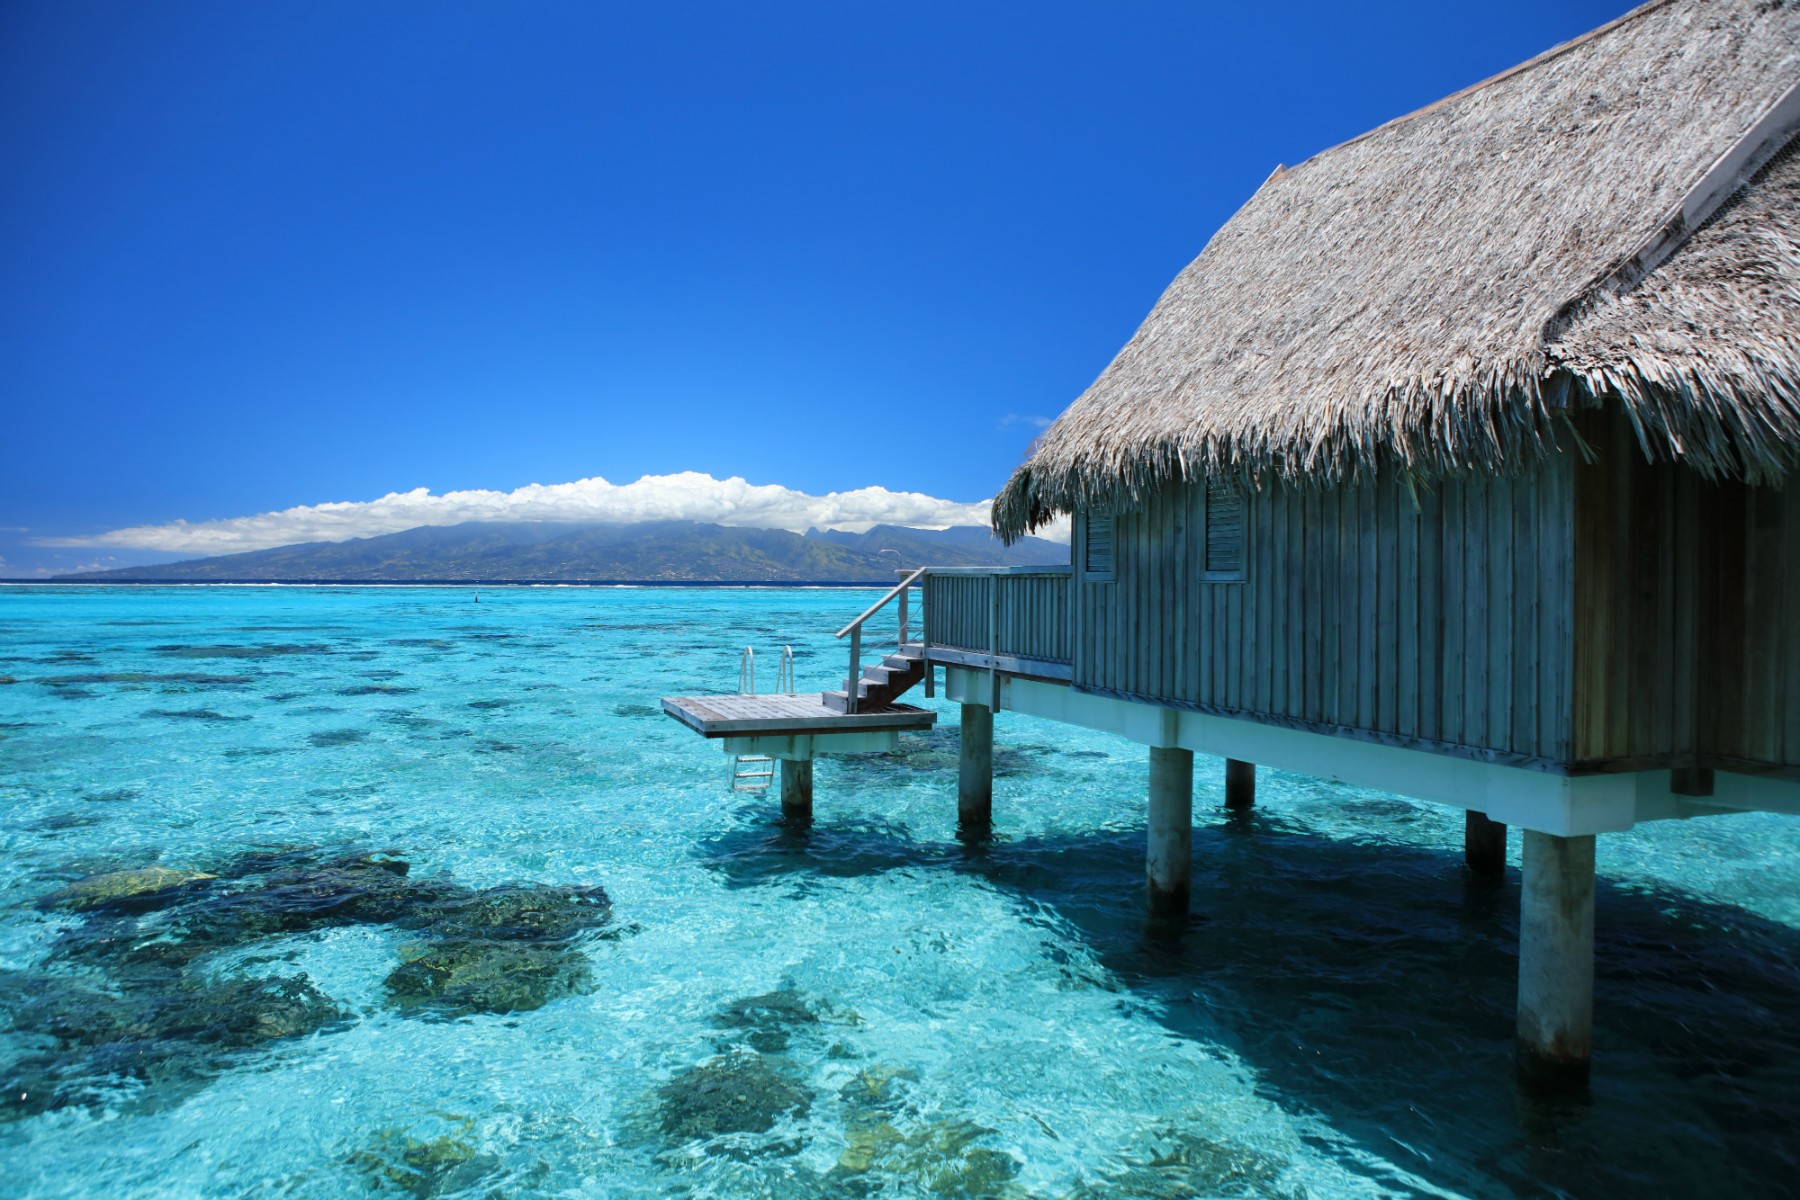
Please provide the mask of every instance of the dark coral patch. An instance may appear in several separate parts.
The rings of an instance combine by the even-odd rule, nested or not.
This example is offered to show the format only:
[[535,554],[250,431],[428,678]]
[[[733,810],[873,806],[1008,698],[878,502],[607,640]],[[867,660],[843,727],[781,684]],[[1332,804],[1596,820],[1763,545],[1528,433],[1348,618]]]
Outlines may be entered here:
[[16,1118],[72,1105],[110,1102],[120,1081],[134,1081],[144,1087],[136,1104],[153,1108],[180,1101],[245,1054],[272,1041],[303,1036],[343,1020],[344,1013],[305,978],[255,978],[211,982],[176,969],[115,977],[120,994],[90,988],[55,977],[36,977],[17,989],[0,989],[22,999],[8,1008],[13,1028],[54,1040],[55,1046],[9,1065],[0,1084],[0,1118]]
[[750,1050],[739,1050],[707,1060],[679,1074],[659,1089],[659,1113],[661,1132],[681,1140],[708,1139],[729,1133],[767,1133],[783,1117],[808,1111],[812,1100],[811,1089],[779,1072],[764,1055]]
[[614,706],[614,715],[624,718],[653,717],[662,715],[661,710],[653,706],[644,704],[622,704]]
[[432,1018],[529,1011],[591,984],[592,966],[576,937],[609,924],[610,904],[600,888],[507,886],[474,890],[444,876],[415,876],[402,858],[348,847],[261,850],[210,865],[210,872],[150,866],[86,877],[45,898],[40,905],[78,918],[57,936],[43,969],[0,978],[0,1004],[13,1029],[41,1047],[0,1075],[0,1120],[72,1104],[118,1104],[121,1081],[156,1105],[178,1101],[257,1046],[326,1028],[343,1016],[307,979],[217,979],[203,966],[213,954],[267,939],[353,925],[384,925],[408,931],[416,938],[386,982],[390,1003],[403,1014]]
[[407,1014],[447,1019],[479,1013],[508,1013],[534,1010],[551,1001],[581,990],[591,981],[591,967],[584,953],[556,942],[524,942],[473,938],[428,943],[403,951],[404,963],[387,977],[386,986],[394,1007]]
[[795,1030],[821,1025],[821,1018],[797,991],[785,989],[742,998],[727,1004],[716,1016],[715,1023],[723,1028],[741,1033],[752,1048],[765,1053],[774,1053],[786,1050]]
[[202,871],[179,871],[173,867],[138,867],[133,871],[109,871],[103,874],[91,874],[40,900],[40,909],[60,909],[66,912],[92,912],[103,909],[112,912],[148,912],[174,900],[177,896],[217,877]]
[[475,893],[452,894],[420,906],[408,924],[434,939],[405,952],[406,961],[385,981],[395,1008],[412,1015],[449,1018],[480,1012],[498,1013],[528,1011],[585,988],[592,975],[587,957],[571,943],[577,934],[608,924],[611,904],[604,891],[596,887],[565,888],[504,886]]
[[473,1128],[472,1120],[434,1112],[435,1120],[453,1122],[457,1129],[433,1138],[415,1138],[395,1130],[384,1130],[371,1145],[350,1155],[348,1163],[363,1172],[375,1192],[409,1195],[422,1200],[429,1197],[456,1193],[496,1196],[504,1194],[497,1190],[476,1192],[502,1165],[491,1155],[479,1153],[467,1139]]
[[170,657],[191,659],[212,658],[252,659],[300,655],[327,654],[331,652],[328,646],[317,644],[279,644],[245,645],[226,644],[222,645],[161,645],[152,648],[154,652]]
[[255,676],[185,672],[163,673],[137,672],[95,672],[44,677],[36,682],[55,687],[106,684],[142,685],[157,684],[174,684],[200,686],[239,686],[255,682]]
[[611,904],[606,892],[598,886],[554,887],[505,885],[420,906],[419,915],[423,923],[442,936],[478,936],[525,940],[562,939],[605,925],[610,920]]
[[220,713],[214,710],[203,708],[177,710],[161,709],[148,710],[146,715],[163,718],[225,722],[246,721],[252,719],[248,716],[233,716]]
[[237,944],[258,937],[354,923],[381,924],[398,922],[427,902],[462,890],[447,881],[407,879],[409,867],[405,861],[352,853],[321,857],[305,852],[247,857],[220,871],[229,876],[258,875],[254,885],[224,892],[195,905],[180,917],[187,935],[217,945]]

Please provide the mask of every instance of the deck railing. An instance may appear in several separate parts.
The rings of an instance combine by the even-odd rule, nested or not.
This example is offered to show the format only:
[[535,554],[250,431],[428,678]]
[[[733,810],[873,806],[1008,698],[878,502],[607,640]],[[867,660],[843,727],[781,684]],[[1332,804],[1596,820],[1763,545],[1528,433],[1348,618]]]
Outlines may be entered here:
[[1073,645],[1072,618],[1072,575],[1070,567],[1033,567],[1025,568],[931,568],[922,579],[926,653],[934,661],[956,663],[1055,679],[1069,679]]
[[[897,646],[912,655],[922,652],[930,662],[985,669],[997,679],[1001,673],[1064,681],[1072,678],[1072,575],[1070,567],[1018,567],[1010,568],[919,568],[903,573],[899,583],[835,635],[849,640],[845,711],[856,713],[865,624],[897,599],[898,615]],[[915,630],[912,588],[919,588],[918,626]],[[932,695],[932,673],[926,672],[926,695]]]

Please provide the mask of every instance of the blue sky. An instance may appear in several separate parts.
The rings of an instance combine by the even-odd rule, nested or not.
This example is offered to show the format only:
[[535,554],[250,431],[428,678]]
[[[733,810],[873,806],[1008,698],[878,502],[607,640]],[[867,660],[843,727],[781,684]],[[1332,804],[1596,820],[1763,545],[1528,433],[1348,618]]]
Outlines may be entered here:
[[[994,494],[1034,433],[1102,369],[1176,273],[1267,174],[1599,25],[1630,6],[1567,0],[1363,5],[991,4],[404,3],[8,0],[0,25],[0,574],[194,556],[198,540],[144,535],[95,546],[44,546],[130,527],[214,521],[424,488],[434,493],[697,473],[814,496],[872,487],[971,504]],[[215,550],[318,523],[225,525]],[[868,491],[875,516],[924,511]],[[712,486],[685,474],[657,495]],[[328,537],[359,532],[355,506]]]

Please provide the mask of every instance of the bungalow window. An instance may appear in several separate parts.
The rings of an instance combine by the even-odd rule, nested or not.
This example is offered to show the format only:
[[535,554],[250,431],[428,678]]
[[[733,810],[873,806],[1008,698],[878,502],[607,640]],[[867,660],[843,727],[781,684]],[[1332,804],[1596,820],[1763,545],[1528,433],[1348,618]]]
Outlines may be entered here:
[[1242,581],[1244,577],[1244,522],[1242,493],[1235,487],[1223,482],[1209,480],[1206,485],[1205,510],[1204,580],[1210,582]]
[[1088,511],[1084,516],[1082,538],[1082,573],[1085,580],[1096,582],[1111,582],[1114,578],[1114,515],[1109,512]]

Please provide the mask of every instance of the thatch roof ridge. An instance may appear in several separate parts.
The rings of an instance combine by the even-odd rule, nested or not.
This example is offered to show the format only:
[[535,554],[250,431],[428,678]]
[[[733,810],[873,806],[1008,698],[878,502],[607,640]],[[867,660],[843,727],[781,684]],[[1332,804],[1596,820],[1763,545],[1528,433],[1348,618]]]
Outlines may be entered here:
[[1547,346],[1552,370],[1571,379],[1582,395],[1620,397],[1647,457],[1680,459],[1711,475],[1774,482],[1769,463],[1800,469],[1800,143],[1792,141],[1670,258],[1626,292],[1599,291],[1552,336]]
[[[1547,347],[1552,328],[1580,298],[1664,241],[1670,213],[1682,215],[1691,195],[1800,80],[1800,7],[1743,0],[1661,0],[1516,69],[1272,176],[1180,274],[1112,364],[1050,429],[995,502],[995,527],[1011,537],[1079,504],[1129,505],[1168,479],[1230,474],[1255,484],[1274,477],[1328,483],[1381,469],[1420,474],[1520,470],[1557,446],[1569,407],[1600,374],[1559,370]],[[1728,461],[1766,474],[1788,469],[1763,430]]]

